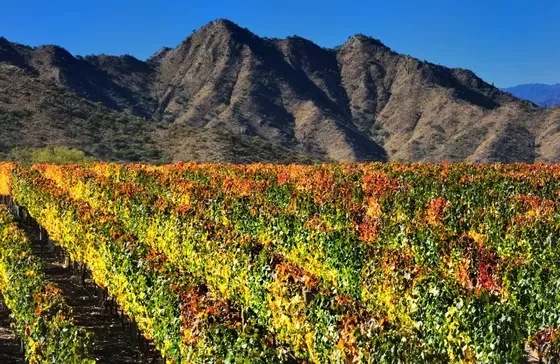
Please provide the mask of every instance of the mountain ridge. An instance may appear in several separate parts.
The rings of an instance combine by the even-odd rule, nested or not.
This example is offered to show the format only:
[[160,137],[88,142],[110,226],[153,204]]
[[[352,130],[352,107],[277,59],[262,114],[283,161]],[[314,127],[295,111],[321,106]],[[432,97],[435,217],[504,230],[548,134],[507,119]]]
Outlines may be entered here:
[[[288,162],[330,161],[346,162],[370,160],[504,162],[559,161],[560,108],[543,109],[490,85],[468,70],[448,68],[396,53],[377,39],[360,34],[352,36],[340,47],[329,49],[297,36],[280,39],[262,38],[230,21],[221,19],[207,24],[186,38],[175,48],[163,47],[143,62],[129,55],[114,56],[106,55],[73,56],[62,48],[54,46],[28,47],[0,38],[0,122],[10,132],[0,150],[6,156],[11,148],[27,141],[10,138],[17,131],[14,125],[44,127],[45,132],[61,136],[52,140],[29,139],[28,145],[37,146],[59,141],[70,146],[79,146],[94,157],[113,160],[170,161],[189,160],[243,163],[257,161]],[[128,132],[122,135],[107,135],[96,142],[72,132],[52,119],[54,115],[84,129],[107,128]],[[65,91],[54,104],[37,103],[47,93],[56,93],[59,87]],[[130,139],[145,141],[152,151],[145,154],[137,144],[126,142]],[[92,121],[90,102],[94,103],[103,122]],[[85,111],[77,115],[67,107],[68,102]],[[20,93],[33,95],[25,105],[21,103]],[[133,136],[127,124],[141,125]],[[123,158],[122,147],[134,158]],[[19,93],[10,90],[20,87]]]
[[502,90],[508,92],[517,97],[528,100],[540,106],[547,107],[560,106],[560,83],[554,84],[531,83],[533,84],[524,84],[507,88],[503,88]]

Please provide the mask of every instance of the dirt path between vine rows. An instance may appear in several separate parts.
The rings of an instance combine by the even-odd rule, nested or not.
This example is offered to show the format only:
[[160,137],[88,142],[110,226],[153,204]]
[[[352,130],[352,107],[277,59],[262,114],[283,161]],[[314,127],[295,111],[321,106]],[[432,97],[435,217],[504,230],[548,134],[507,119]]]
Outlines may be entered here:
[[1,294],[0,297],[0,363],[26,364],[25,357],[20,348],[20,342],[10,327],[10,322],[11,322],[9,309],[4,305]]
[[92,334],[93,348],[92,354],[98,363],[139,363],[152,362],[150,358],[154,358],[154,351],[152,347],[142,349],[133,338],[137,331],[125,321],[122,321],[117,313],[110,312],[91,279],[87,278],[85,288],[82,282],[81,274],[73,272],[64,266],[64,258],[56,255],[45,243],[40,241],[36,231],[28,226],[22,226],[31,242],[33,253],[44,262],[44,272],[48,281],[52,282],[61,289],[66,303],[72,307],[76,325],[84,328]]

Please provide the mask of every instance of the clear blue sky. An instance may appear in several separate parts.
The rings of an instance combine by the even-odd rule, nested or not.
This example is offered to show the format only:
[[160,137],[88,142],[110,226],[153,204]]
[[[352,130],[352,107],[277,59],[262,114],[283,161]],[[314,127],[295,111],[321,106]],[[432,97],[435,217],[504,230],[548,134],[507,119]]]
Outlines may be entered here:
[[54,0],[4,0],[1,5],[0,34],[13,41],[35,46],[43,44],[59,44],[74,54],[130,54],[144,60],[162,46],[175,46],[194,30],[216,18],[227,18],[261,36],[282,37],[296,34],[307,38],[322,46],[330,47],[342,44],[351,34],[362,33],[378,38],[396,51],[446,66],[470,68],[487,81],[502,87],[525,83],[560,83],[560,0],[411,0],[407,1],[391,0],[323,1],[315,0],[249,1],[191,0],[187,1],[79,0],[68,1]]

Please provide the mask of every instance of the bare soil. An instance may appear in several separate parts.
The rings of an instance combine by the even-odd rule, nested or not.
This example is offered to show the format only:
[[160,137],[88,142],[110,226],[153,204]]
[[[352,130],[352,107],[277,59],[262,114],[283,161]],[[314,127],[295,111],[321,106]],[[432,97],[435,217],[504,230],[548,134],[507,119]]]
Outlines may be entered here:
[[75,270],[65,266],[65,258],[60,254],[55,253],[48,245],[40,241],[37,233],[26,225],[24,228],[32,242],[32,247],[34,254],[43,260],[46,279],[58,286],[62,291],[65,301],[73,310],[76,325],[83,327],[92,334],[93,348],[93,357],[100,363],[133,363],[156,362],[157,354],[152,346],[137,334],[137,329],[135,325],[129,322],[116,306],[113,301],[105,299],[102,292],[87,275],[83,282],[81,268],[76,264],[71,264],[79,268]]
[[10,312],[2,300],[2,296],[0,294],[0,363],[26,363],[25,358],[20,346],[20,342],[10,327]]

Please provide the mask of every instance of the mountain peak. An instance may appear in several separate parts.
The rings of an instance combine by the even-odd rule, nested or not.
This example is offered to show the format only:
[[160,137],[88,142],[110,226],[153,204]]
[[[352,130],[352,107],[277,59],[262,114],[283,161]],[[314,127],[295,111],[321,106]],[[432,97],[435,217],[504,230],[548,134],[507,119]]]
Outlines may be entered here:
[[[235,38],[239,39],[243,38],[247,39],[257,37],[247,29],[241,27],[235,23],[227,19],[217,19],[203,26],[184,39],[175,49],[176,50],[183,48],[188,48],[190,44],[194,39],[198,39],[198,41],[202,41],[209,40],[215,37],[222,38],[222,39]],[[166,54],[174,49],[167,49],[164,47],[154,54],[148,60],[153,62],[157,60],[161,60]]]
[[45,55],[53,60],[63,62],[68,60],[74,58],[74,56],[64,48],[56,45],[42,45],[35,50],[36,53],[40,55]]
[[360,33],[353,35],[346,43],[356,41],[381,48],[389,50],[391,49],[387,46],[380,40],[376,38]]
[[228,19],[223,18],[219,18],[215,20],[209,23],[211,24],[220,25],[230,27],[239,27],[237,24],[232,21]]
[[237,24],[230,20],[221,18],[213,21],[202,27],[199,31],[209,30],[216,31],[226,31],[230,33],[236,33],[249,30],[244,29]]
[[27,63],[23,54],[24,52],[32,48],[19,45],[19,44],[11,42],[4,37],[0,37],[0,62],[4,62],[25,70],[29,71],[33,71],[31,67]]

